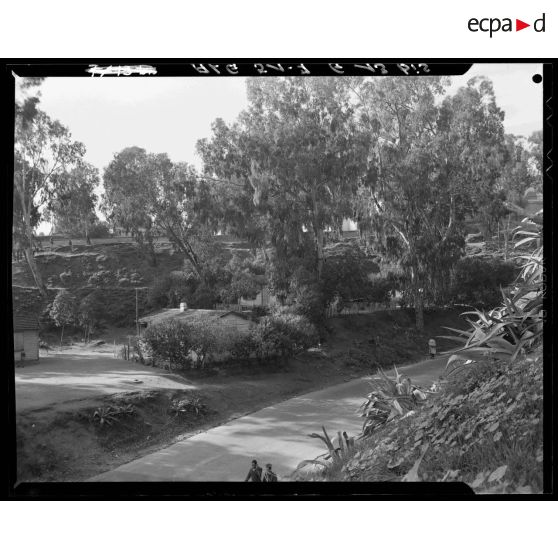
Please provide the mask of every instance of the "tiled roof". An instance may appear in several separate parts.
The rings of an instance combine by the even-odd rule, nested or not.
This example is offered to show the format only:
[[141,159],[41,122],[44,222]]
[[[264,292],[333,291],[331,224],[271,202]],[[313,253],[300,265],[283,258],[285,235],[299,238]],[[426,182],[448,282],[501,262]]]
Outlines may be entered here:
[[147,324],[156,323],[164,320],[173,319],[187,323],[201,319],[211,320],[220,318],[230,314],[235,314],[245,319],[249,319],[248,316],[244,315],[239,312],[218,310],[198,309],[189,309],[182,311],[176,308],[172,308],[155,312],[139,318],[138,322]]
[[13,314],[13,327],[14,331],[35,330],[39,329],[38,319],[37,315],[30,311],[18,310],[17,314]]

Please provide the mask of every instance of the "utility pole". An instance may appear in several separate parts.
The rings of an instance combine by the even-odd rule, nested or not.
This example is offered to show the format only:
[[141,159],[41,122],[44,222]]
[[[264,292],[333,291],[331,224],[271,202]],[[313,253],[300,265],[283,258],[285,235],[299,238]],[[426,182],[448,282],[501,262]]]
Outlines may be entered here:
[[138,338],[140,334],[139,325],[138,304],[138,290],[143,289],[148,289],[148,287],[135,287],[135,299],[136,319],[136,330]]

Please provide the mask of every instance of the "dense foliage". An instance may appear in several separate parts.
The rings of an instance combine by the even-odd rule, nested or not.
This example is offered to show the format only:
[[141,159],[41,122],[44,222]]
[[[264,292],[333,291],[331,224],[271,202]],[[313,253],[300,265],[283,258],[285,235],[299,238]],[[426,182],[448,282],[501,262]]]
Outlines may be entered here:
[[[423,328],[423,306],[450,302],[491,304],[490,285],[476,287],[469,282],[475,272],[462,262],[467,219],[473,218],[491,234],[506,219],[506,251],[511,213],[521,214],[527,189],[540,190],[542,167],[540,133],[526,139],[504,134],[504,113],[497,104],[490,80],[475,78],[449,96],[446,91],[448,78],[433,77],[372,79],[340,76],[247,80],[247,108],[229,125],[219,118],[213,123],[211,136],[196,145],[204,166],[201,173],[188,163],[172,161],[166,153],[150,153],[140,147],[127,147],[115,155],[102,174],[104,191],[99,207],[94,207],[98,171],[83,161],[84,146],[71,140],[68,130],[38,109],[38,97],[29,93],[41,80],[23,82],[16,112],[16,164],[14,210],[16,231],[39,289],[45,290],[31,250],[33,227],[50,215],[61,229],[93,235],[92,227],[100,227],[94,211],[101,209],[113,227],[133,234],[141,254],[157,267],[157,238],[163,235],[185,259],[182,279],[162,277],[152,294],[152,305],[172,306],[181,298],[191,306],[210,308],[217,304],[234,304],[242,297],[253,297],[265,284],[278,299],[323,328],[324,310],[332,301],[363,300],[387,302],[397,288],[416,311],[416,326]],[[327,242],[340,238],[344,219],[353,219],[359,225],[360,239],[342,253],[329,253]],[[245,241],[251,256],[234,259],[216,239],[216,232],[236,235]],[[403,272],[396,286],[373,277],[372,259],[395,265]],[[504,270],[485,270],[492,278]],[[466,292],[459,292],[461,278]]]
[[261,361],[291,356],[306,349],[317,343],[316,330],[308,320],[303,317],[287,311],[282,311],[263,318],[246,333],[234,331],[221,325],[218,320],[209,321],[201,318],[186,324],[177,320],[166,320],[149,326],[141,339],[146,346],[142,353],[149,354],[157,361],[168,364],[172,368],[202,367],[213,358],[221,360],[244,361],[256,356]]
[[450,290],[448,294],[448,303],[467,305],[481,309],[492,308],[501,301],[501,288],[505,288],[513,282],[517,276],[518,269],[513,261],[504,261],[498,258],[490,257],[467,257],[458,261],[452,274]]
[[544,317],[543,303],[544,289],[542,232],[542,211],[532,219],[525,219],[516,233],[516,247],[533,245],[532,253],[518,257],[523,261],[522,270],[517,282],[509,294],[502,292],[501,305],[487,312],[475,311],[465,313],[476,318],[467,320],[472,328],[468,331],[452,330],[459,334],[452,339],[466,344],[448,359],[448,366],[458,364],[454,371],[464,369],[470,361],[489,360],[504,360],[512,363],[520,355],[531,351],[539,345],[542,340]]

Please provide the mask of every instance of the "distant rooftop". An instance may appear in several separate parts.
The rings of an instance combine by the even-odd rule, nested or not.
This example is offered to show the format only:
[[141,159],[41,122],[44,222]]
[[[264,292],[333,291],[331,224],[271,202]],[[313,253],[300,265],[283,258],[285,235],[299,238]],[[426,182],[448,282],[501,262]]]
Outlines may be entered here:
[[245,319],[251,319],[247,315],[240,312],[219,310],[201,309],[187,309],[182,311],[178,308],[170,308],[151,313],[138,319],[140,323],[150,324],[159,322],[170,319],[174,319],[182,322],[189,323],[200,319],[207,320],[215,320],[230,314],[237,315]]

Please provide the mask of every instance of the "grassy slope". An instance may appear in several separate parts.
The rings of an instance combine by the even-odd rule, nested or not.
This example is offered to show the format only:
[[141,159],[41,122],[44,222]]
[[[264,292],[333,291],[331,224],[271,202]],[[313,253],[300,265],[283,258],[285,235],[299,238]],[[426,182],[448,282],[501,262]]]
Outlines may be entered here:
[[542,491],[542,459],[543,451],[542,418],[543,406],[542,351],[538,350],[529,360],[524,359],[512,365],[475,365],[460,377],[447,383],[444,390],[413,415],[376,432],[373,436],[357,442],[354,455],[345,458],[343,466],[330,469],[325,476],[327,481],[400,481],[416,462],[422,451],[426,451],[418,470],[419,480],[436,481],[462,481],[468,483],[478,492],[538,493]]
[[[370,314],[339,316],[328,321],[329,337],[327,344],[329,355],[348,367],[365,367],[373,370],[379,365],[385,367],[394,364],[414,362],[428,357],[428,342],[430,338],[448,334],[444,326],[464,329],[466,323],[460,316],[460,311],[453,309],[425,311],[425,330],[419,333],[414,327],[414,310],[381,311]],[[449,350],[453,345],[448,340],[438,339],[437,344],[439,351]]]

